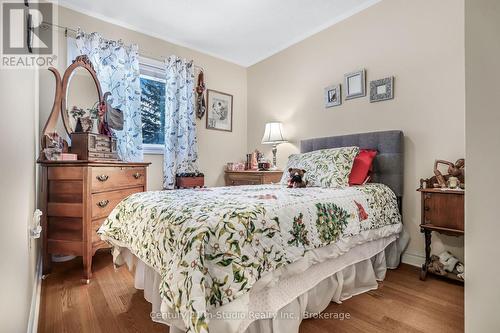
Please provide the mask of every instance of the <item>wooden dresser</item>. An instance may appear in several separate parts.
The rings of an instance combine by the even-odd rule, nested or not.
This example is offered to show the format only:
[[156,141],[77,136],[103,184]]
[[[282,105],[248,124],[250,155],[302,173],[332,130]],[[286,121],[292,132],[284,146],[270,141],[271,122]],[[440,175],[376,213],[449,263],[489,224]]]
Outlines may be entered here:
[[43,212],[42,221],[43,274],[49,274],[51,267],[51,254],[83,256],[83,279],[88,283],[92,275],[92,257],[98,249],[109,247],[107,243],[101,240],[96,232],[114,207],[123,199],[133,193],[146,191],[147,167],[150,163],[129,163],[117,161],[109,162],[94,162],[78,160],[79,161],[38,161],[41,165],[41,208]]
[[245,185],[255,185],[275,183],[279,183],[282,177],[283,171],[279,170],[271,171],[261,171],[247,170],[245,171],[225,171],[225,182],[226,186]]
[[[417,189],[421,194],[421,222],[420,227],[425,236],[425,246],[426,262],[422,266],[420,279],[424,281],[428,272],[427,267],[430,262],[431,252],[431,238],[432,232],[437,232],[443,234],[454,236],[464,236],[464,199],[465,191],[457,189],[423,188]],[[459,280],[454,274],[448,273],[447,277],[451,278],[455,280]]]

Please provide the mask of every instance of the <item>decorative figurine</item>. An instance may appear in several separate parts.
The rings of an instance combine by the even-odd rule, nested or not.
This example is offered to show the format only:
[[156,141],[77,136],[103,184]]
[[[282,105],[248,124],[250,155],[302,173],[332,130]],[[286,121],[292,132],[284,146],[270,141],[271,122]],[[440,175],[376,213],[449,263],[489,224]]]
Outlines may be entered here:
[[[439,187],[444,188],[447,186],[447,179],[450,177],[456,177],[460,183],[464,183],[464,175],[465,159],[460,159],[453,163],[448,161],[442,160],[436,160],[434,166],[434,172],[437,182],[437,186],[434,183],[434,187]],[[441,173],[438,168],[440,164],[448,165],[448,175],[444,176]]]

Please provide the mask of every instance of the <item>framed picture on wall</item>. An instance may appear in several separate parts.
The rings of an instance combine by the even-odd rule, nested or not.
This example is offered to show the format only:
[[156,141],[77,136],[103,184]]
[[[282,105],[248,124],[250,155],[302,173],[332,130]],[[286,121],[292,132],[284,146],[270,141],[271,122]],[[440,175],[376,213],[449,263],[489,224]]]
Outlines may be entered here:
[[217,91],[208,89],[207,92],[207,105],[206,128],[216,130],[227,131],[232,132],[233,103],[233,97],[232,95]]
[[384,79],[375,80],[370,82],[370,102],[377,102],[392,99],[394,98],[394,76],[383,78]]
[[324,91],[325,97],[325,108],[341,105],[341,86],[339,83],[338,85],[334,85],[326,87]]
[[347,100],[366,96],[366,83],[365,70],[363,69],[358,71],[347,74],[345,74],[345,83],[346,95],[345,99]]

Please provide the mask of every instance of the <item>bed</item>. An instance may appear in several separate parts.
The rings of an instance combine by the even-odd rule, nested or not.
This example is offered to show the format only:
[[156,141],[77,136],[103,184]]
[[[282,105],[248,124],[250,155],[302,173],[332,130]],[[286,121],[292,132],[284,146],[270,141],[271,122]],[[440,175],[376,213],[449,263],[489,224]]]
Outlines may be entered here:
[[387,131],[305,140],[301,142],[301,153],[328,148],[355,146],[379,151],[374,163],[373,183],[340,189],[312,188],[289,189],[280,185],[244,186],[172,191],[153,191],[131,195],[115,208],[99,231],[101,238],[114,245],[113,256],[116,265],[127,263],[130,268],[135,267],[135,288],[144,289],[144,296],[152,305],[151,319],[169,325],[171,332],[297,332],[303,318],[318,316],[332,301],[339,302],[360,293],[377,288],[377,281],[384,279],[387,268],[396,268],[407,237],[401,237],[402,223],[400,214],[403,190],[403,133],[399,131]]

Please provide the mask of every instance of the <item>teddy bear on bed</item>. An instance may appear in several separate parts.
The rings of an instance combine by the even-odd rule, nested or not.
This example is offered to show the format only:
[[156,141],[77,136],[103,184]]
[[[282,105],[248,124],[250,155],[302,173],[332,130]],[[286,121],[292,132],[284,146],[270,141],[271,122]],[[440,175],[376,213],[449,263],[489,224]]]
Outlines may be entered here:
[[289,175],[288,184],[287,188],[303,188],[307,186],[307,182],[305,179],[304,175],[306,172],[306,170],[295,168],[290,168],[288,169]]

